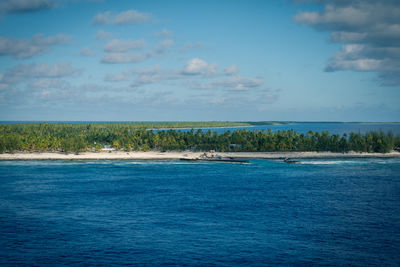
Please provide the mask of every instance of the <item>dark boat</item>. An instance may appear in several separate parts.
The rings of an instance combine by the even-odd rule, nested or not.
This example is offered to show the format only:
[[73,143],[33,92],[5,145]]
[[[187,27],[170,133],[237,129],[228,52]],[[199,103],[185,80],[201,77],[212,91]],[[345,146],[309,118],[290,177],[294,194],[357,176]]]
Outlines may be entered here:
[[294,160],[288,159],[290,158],[285,158],[284,161],[286,163],[298,163],[301,161]]

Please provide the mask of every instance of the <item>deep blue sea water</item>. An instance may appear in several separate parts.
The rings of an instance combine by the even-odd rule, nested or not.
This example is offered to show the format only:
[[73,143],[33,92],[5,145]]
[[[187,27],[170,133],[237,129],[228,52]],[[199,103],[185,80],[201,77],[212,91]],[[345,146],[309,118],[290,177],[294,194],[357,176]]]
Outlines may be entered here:
[[269,265],[400,266],[400,159],[344,159],[316,160],[308,159],[299,164],[286,164],[280,161],[264,160],[251,160],[249,164],[238,164],[167,161],[0,161],[0,265],[122,265],[126,264],[141,265]]

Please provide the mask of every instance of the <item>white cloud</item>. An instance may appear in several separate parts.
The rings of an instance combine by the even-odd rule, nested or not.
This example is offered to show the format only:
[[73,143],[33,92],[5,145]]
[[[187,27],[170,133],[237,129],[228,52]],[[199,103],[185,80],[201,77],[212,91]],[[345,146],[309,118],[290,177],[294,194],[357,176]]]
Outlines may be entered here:
[[132,70],[132,74],[136,75],[135,76],[134,83],[131,85],[136,88],[137,87],[145,84],[149,84],[160,83],[169,80],[175,80],[184,79],[188,78],[188,76],[182,75],[180,71],[176,71],[174,70],[170,71],[166,70],[161,70],[159,65],[158,64],[154,66],[149,68]]
[[196,81],[185,81],[184,84],[187,87],[192,89],[201,90],[208,90],[215,89],[213,85],[210,83],[204,83]]
[[134,49],[141,49],[145,47],[146,46],[146,42],[142,40],[134,41],[129,40],[125,40],[113,39],[108,42],[104,47],[104,51],[113,53],[114,52],[125,52]]
[[35,34],[32,39],[18,39],[14,38],[0,37],[0,56],[4,56],[7,55],[17,59],[29,58],[38,55],[42,54],[49,51],[51,46],[63,44],[71,40],[72,38],[71,36],[60,34],[50,37],[44,38],[42,34]]
[[293,18],[297,22],[308,25],[318,30],[327,31],[331,31],[331,41],[345,43],[340,51],[333,55],[325,69],[327,71],[351,70],[360,71],[373,71],[378,72],[380,79],[381,77],[384,85],[400,85],[400,66],[399,62],[400,52],[400,2],[389,0],[382,1],[368,0],[349,0],[345,1],[337,0],[328,0],[324,1],[317,1],[325,4],[324,10],[320,12],[300,12]]
[[50,0],[5,0],[1,2],[0,3],[0,13],[19,13],[32,12],[41,10],[48,9],[55,7],[55,5],[54,1]]
[[128,53],[106,53],[103,57],[101,61],[103,63],[108,63],[112,64],[119,63],[135,63],[143,61],[150,57],[151,56],[147,53],[132,53],[134,54]]
[[176,72],[161,71],[160,66],[158,64],[154,66],[149,68],[132,70],[134,71],[131,72],[136,75],[134,82],[132,85],[135,88],[141,85],[148,84],[158,83],[162,82],[166,80],[170,80],[182,78],[181,77],[180,75],[175,73]]
[[108,39],[113,37],[113,33],[104,31],[103,30],[99,30],[96,35],[96,39],[101,40],[103,40]]
[[348,27],[356,27],[368,23],[368,15],[365,11],[354,6],[350,6],[340,7],[333,5],[327,4],[323,13],[315,12],[304,12],[298,13],[295,17],[295,21],[311,25],[317,25],[322,24],[336,26],[339,24],[345,25]]
[[144,48],[147,44],[143,41],[139,40],[139,41],[112,40],[108,42],[104,48],[105,52],[106,52],[101,61],[103,63],[135,63],[140,62],[153,57],[165,55],[169,51],[170,47],[174,44],[173,40],[164,40],[151,51],[140,53],[130,53],[129,50],[134,49]]
[[341,50],[341,51],[335,54],[326,68],[327,71],[345,70],[368,71],[374,71],[378,70],[382,67],[382,60],[374,59],[362,55],[366,54],[364,45],[351,44],[349,45],[344,45]]
[[163,40],[160,44],[156,46],[154,53],[155,54],[162,55],[166,54],[169,50],[174,44],[173,40],[167,39],[168,40]]
[[28,85],[31,87],[39,88],[43,89],[56,88],[60,88],[68,86],[69,84],[65,81],[59,78],[42,78],[34,80]]
[[159,63],[158,65],[157,63],[155,66],[147,68],[134,70],[132,72],[135,74],[156,74],[161,72],[160,67]]
[[199,58],[194,58],[190,60],[189,60],[184,68],[181,73],[185,75],[201,75],[199,74],[206,75],[212,75],[216,74],[216,64],[209,64],[203,60]]
[[63,62],[56,64],[52,65],[41,63],[43,64],[34,64],[36,63],[28,64],[21,64],[14,67],[6,71],[2,79],[2,82],[9,84],[24,82],[30,79],[51,78],[58,78],[70,76],[75,74],[81,72],[81,70],[72,66],[67,62]]
[[119,82],[128,80],[131,75],[131,72],[128,71],[124,71],[124,72],[116,74],[107,74],[104,79],[105,81],[110,82]]
[[145,13],[141,13],[135,10],[127,10],[116,15],[114,19],[114,23],[117,24],[138,24],[146,22],[150,20],[150,14]]
[[264,82],[260,79],[256,78],[247,78],[239,76],[235,76],[216,81],[212,83],[213,87],[218,88],[222,88],[226,89],[230,91],[246,91],[250,90],[254,88],[259,88],[263,83]]
[[224,90],[234,92],[249,91],[253,89],[260,89],[263,83],[263,80],[256,78],[249,78],[238,76],[234,76],[230,77],[216,80],[207,83],[193,82],[187,82],[186,85],[187,86],[194,89],[207,90]]
[[[105,76],[104,81],[113,82],[128,81],[132,76],[133,80],[132,87],[137,88],[143,85],[150,84],[162,83],[169,80],[184,80],[183,85],[190,88],[208,90],[241,91],[248,91],[254,89],[259,89],[264,82],[258,78],[248,78],[237,75],[238,69],[235,64],[225,68],[223,72],[218,72],[216,68],[216,64],[209,64],[203,60],[198,58],[195,58],[188,61],[184,68],[179,70],[162,70],[158,64],[152,67],[141,69],[128,70],[115,74],[109,74]],[[107,63],[127,63],[131,61],[124,53],[124,57],[120,59],[108,59]],[[211,81],[207,83],[196,81],[199,78],[211,80]],[[138,60],[144,60],[140,56]],[[224,78],[214,79],[218,77],[226,77]]]
[[136,87],[140,85],[147,84],[157,83],[162,81],[163,79],[163,77],[159,75],[155,74],[143,74],[136,77],[134,84],[132,85],[135,87]]
[[183,73],[192,75],[196,74],[200,74],[203,71],[208,67],[208,65],[205,61],[198,58],[194,58],[187,62],[187,63],[183,71]]
[[189,50],[196,49],[203,49],[207,47],[203,44],[204,43],[198,42],[195,43],[189,42],[185,44],[180,50],[181,52],[185,52]]
[[82,47],[81,53],[80,51],[81,56],[95,56],[96,54],[95,52],[91,51],[88,47],[84,47],[83,49]]
[[107,11],[103,13],[99,13],[93,18],[92,23],[97,24],[113,24],[117,25],[138,24],[142,24],[148,22],[152,20],[152,18],[151,14],[147,13],[142,13],[138,11],[134,10],[128,10],[115,14],[111,13],[113,12]]
[[173,34],[171,31],[164,29],[162,31],[154,33],[153,36],[157,38],[171,38]]
[[132,77],[132,76],[136,75],[137,82],[138,81],[143,81],[147,79],[146,77],[150,77],[151,76],[155,77],[156,75],[161,81],[161,77],[165,77],[170,76],[165,73],[162,73],[159,64],[155,65],[155,66],[142,69],[126,70],[120,73],[114,74],[107,74],[104,79],[105,81],[112,82],[116,82],[125,81]]
[[111,23],[111,12],[109,11],[102,13],[95,14],[97,15],[92,19],[92,23],[95,24],[107,24]]
[[227,67],[224,69],[224,74],[227,75],[234,75],[238,73],[238,67],[236,65],[232,65]]

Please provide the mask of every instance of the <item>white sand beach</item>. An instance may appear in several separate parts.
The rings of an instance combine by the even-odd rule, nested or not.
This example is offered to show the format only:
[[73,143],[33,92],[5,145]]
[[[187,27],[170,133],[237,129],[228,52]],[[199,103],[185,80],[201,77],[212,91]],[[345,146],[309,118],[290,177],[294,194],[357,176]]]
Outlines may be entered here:
[[[153,151],[143,152],[137,151],[131,152],[113,151],[111,152],[85,152],[77,154],[72,153],[68,154],[57,152],[40,152],[28,153],[30,152],[6,153],[0,154],[0,160],[175,160],[183,158],[192,159],[199,158],[204,152],[178,151],[173,151],[165,152]],[[219,156],[223,158],[248,159],[271,159],[294,158],[387,158],[400,157],[400,152],[382,153],[358,153],[354,152],[344,153],[320,152],[215,152],[213,156]]]

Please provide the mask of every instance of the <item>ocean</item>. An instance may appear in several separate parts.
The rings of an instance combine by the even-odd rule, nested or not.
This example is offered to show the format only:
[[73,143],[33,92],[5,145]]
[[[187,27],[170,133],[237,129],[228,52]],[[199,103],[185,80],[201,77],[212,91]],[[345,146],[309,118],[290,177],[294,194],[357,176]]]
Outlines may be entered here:
[[286,164],[278,160],[252,160],[247,164],[239,164],[208,162],[156,161],[0,161],[0,265],[146,265],[249,266],[271,265],[330,266],[400,266],[400,158],[388,159],[306,159],[297,164]]
[[[244,129],[252,131],[257,130],[263,131],[261,130],[268,131],[270,128],[273,132],[282,131],[286,131],[293,130],[297,132],[305,134],[309,131],[318,132],[327,131],[331,134],[337,134],[341,136],[344,134],[348,134],[352,132],[364,134],[368,132],[377,131],[381,131],[386,133],[391,132],[396,135],[400,134],[400,123],[373,123],[375,122],[368,123],[346,122],[295,122],[291,123],[272,125],[259,125],[247,127],[232,127],[210,128],[202,128],[202,131],[212,130],[220,134],[230,130],[232,132],[238,129]],[[182,131],[189,131],[192,129],[179,129]]]

